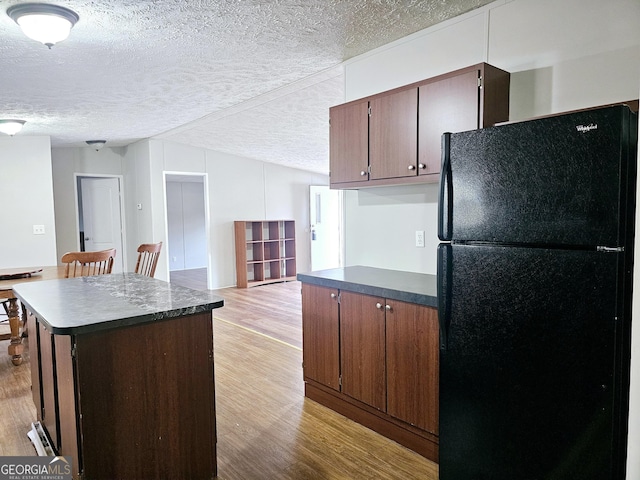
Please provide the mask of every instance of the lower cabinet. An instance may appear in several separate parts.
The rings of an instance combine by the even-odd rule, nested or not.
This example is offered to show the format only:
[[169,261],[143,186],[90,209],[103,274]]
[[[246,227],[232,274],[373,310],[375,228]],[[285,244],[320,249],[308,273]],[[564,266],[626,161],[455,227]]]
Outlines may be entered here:
[[302,283],[303,344],[303,360],[306,396],[412,449],[434,461],[438,461],[438,404],[439,334],[436,308]]
[[216,451],[215,398],[213,368],[212,322],[210,312],[132,326],[77,335],[51,334],[37,318],[29,317],[33,396],[38,420],[42,423],[57,454],[72,457],[73,478],[109,479],[198,478],[213,478],[217,472]]

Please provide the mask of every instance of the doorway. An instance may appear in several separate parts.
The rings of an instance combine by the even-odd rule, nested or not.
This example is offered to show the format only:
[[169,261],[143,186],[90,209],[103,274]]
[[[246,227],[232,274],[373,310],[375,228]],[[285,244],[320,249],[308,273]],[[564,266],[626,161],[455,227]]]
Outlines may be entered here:
[[112,248],[116,248],[116,255],[113,266],[112,273],[120,273],[125,271],[126,259],[126,254],[123,248],[124,243],[123,206],[121,191],[121,180],[119,176],[104,177],[76,175],[78,214],[78,237],[80,251],[98,251]]
[[165,173],[165,183],[167,222],[168,260],[170,281],[191,288],[200,289],[207,289],[209,282],[208,212],[206,198],[206,174]]
[[328,186],[311,186],[310,187],[310,230],[311,252],[311,271],[321,270],[340,267],[343,263],[342,248],[342,198],[339,190],[331,190]]

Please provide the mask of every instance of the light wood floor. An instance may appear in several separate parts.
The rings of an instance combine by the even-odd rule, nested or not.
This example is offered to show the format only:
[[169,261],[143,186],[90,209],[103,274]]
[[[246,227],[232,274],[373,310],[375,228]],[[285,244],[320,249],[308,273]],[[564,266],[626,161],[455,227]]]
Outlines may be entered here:
[[[300,304],[300,285],[297,281],[245,289],[222,289],[217,291],[226,300],[226,306],[214,311],[214,339],[217,423],[218,433],[218,479],[256,479],[416,479],[437,480],[437,465],[393,442],[304,397],[303,393]],[[6,354],[8,340],[0,343],[0,455],[33,455],[34,451],[25,435],[36,414],[30,394],[30,373],[28,361],[28,345],[24,364],[14,368]]]

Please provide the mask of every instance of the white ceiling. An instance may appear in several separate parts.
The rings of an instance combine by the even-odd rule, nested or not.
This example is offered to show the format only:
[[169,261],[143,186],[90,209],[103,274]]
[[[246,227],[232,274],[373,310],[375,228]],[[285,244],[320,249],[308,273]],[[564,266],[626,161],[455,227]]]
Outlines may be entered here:
[[102,0],[82,0],[50,1],[74,10],[80,17],[69,38],[50,49],[24,36],[17,25],[4,13],[10,6],[25,2],[0,0],[0,118],[16,118],[28,121],[19,135],[49,135],[53,147],[81,147],[87,139],[106,139],[108,146],[124,146],[141,139],[155,137],[322,173],[328,173],[328,107],[344,101],[343,61],[485,4],[492,0]]

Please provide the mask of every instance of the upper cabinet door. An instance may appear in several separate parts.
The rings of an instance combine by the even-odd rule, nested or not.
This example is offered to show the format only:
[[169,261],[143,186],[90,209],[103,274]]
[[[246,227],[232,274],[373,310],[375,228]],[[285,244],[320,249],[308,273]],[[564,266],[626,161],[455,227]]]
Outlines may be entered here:
[[330,183],[369,181],[368,168],[369,163],[368,152],[368,99],[364,101],[337,106],[330,109]]
[[418,88],[412,88],[387,95],[374,97],[371,101],[369,152],[371,169],[370,178],[375,179],[394,178],[411,176],[415,177],[417,174]]
[[478,80],[480,76],[479,70],[474,70],[469,72],[445,78],[419,87],[419,146],[418,155],[420,175],[439,174],[441,167],[441,137],[443,132],[457,132],[475,129],[479,128],[479,110],[480,100]]

